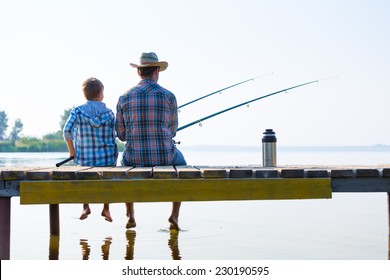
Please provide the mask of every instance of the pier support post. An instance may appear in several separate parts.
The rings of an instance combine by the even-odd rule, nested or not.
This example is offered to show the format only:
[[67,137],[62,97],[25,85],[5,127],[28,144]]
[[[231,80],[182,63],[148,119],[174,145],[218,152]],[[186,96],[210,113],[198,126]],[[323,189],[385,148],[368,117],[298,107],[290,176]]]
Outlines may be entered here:
[[53,235],[59,235],[60,233],[60,223],[59,218],[60,220],[59,213],[59,204],[50,204],[49,207],[50,228],[50,234]]
[[0,197],[0,260],[9,260],[10,258],[10,228],[11,216],[10,218],[11,212],[11,198],[9,197]]
[[387,193],[388,197],[388,223],[389,227],[388,236],[388,258],[390,261],[390,192]]

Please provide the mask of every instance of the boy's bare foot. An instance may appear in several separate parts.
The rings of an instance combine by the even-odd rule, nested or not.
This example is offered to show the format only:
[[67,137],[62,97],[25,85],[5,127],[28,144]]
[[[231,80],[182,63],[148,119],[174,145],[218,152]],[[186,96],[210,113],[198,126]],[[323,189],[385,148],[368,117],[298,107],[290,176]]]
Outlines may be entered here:
[[170,229],[173,229],[179,231],[180,229],[177,218],[173,216],[171,216],[168,220],[170,223]]
[[88,207],[86,210],[85,208],[81,215],[79,219],[82,220],[86,219],[88,216],[89,215],[91,214],[91,211]]
[[114,221],[113,220],[110,214],[109,210],[103,209],[101,213],[101,217],[102,216],[104,217],[106,221],[110,222]]
[[136,227],[136,223],[134,218],[129,218],[127,222],[126,227],[127,229],[131,228],[135,228]]

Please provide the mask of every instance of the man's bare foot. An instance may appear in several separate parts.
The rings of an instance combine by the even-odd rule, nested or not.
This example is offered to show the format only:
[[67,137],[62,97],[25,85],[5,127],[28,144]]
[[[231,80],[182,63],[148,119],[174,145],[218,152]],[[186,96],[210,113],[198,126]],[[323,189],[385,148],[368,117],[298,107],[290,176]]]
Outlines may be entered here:
[[173,216],[171,216],[168,220],[170,223],[170,227],[171,231],[173,229],[179,231],[180,229],[177,218]]
[[126,227],[127,229],[131,228],[135,228],[136,227],[136,223],[134,218],[129,218],[127,222]]
[[103,209],[101,213],[101,217],[102,216],[104,217],[106,221],[110,222],[114,221],[113,220],[110,214],[110,211],[108,210]]
[[88,207],[86,210],[85,208],[79,219],[82,220],[86,219],[88,216],[89,215],[91,214],[91,211]]

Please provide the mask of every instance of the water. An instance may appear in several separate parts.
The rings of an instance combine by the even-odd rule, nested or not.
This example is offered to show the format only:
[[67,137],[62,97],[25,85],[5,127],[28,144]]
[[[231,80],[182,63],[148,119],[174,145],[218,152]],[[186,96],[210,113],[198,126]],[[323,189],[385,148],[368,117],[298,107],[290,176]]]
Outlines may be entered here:
[[[343,194],[335,192],[332,199],[308,200],[260,201],[186,202],[182,204],[180,223],[183,230],[179,232],[169,232],[167,219],[170,212],[171,203],[135,203],[137,226],[135,230],[129,231],[125,229],[126,220],[124,204],[111,204],[111,211],[114,221],[108,224],[100,215],[102,204],[91,204],[92,213],[84,222],[78,219],[83,207],[78,204],[60,205],[61,234],[59,239],[49,236],[49,217],[47,205],[20,205],[18,197],[12,198],[11,229],[11,260],[46,260],[50,258],[65,260],[100,260],[104,259],[117,260],[131,259],[138,260],[168,260],[172,259],[193,260],[255,260],[260,259],[279,260],[384,260],[388,258],[388,234],[387,195],[382,193]],[[387,164],[390,152],[348,151],[335,151],[331,152],[282,150],[278,152],[278,165],[299,165],[303,164],[326,165],[344,164],[371,165]],[[261,164],[261,150],[232,148],[181,148],[189,164],[216,165],[236,165]],[[67,157],[66,153],[0,153],[0,166],[53,166],[57,162]]]

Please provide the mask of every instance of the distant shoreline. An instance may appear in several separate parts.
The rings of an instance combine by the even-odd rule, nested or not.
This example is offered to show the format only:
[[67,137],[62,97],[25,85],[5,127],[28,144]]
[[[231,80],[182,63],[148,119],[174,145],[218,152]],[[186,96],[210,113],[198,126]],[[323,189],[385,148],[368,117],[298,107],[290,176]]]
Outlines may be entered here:
[[[390,145],[381,145],[359,146],[281,146],[277,145],[277,150],[284,152],[366,152],[390,152]],[[230,152],[234,151],[239,152],[256,152],[261,151],[262,147],[261,144],[258,146],[228,145],[192,145],[188,146],[182,145],[178,145],[178,149],[185,151],[214,152]],[[35,152],[39,153],[52,152],[57,153],[63,152],[67,152],[66,147],[62,147],[58,149],[54,148],[47,150],[32,149],[26,150],[0,149],[0,153],[31,153]],[[120,147],[120,151],[124,151],[124,146]]]
[[[363,152],[361,151],[376,152],[383,152],[387,151],[390,152],[390,145],[373,145],[369,146],[277,146],[277,150],[281,151],[290,152],[314,152],[312,151],[321,152],[333,152],[337,151],[342,152],[352,152],[356,151]],[[181,146],[181,149],[185,150],[189,150],[214,151],[221,151],[221,152],[229,150],[230,151],[248,151],[248,152],[261,150],[262,148],[261,144],[258,146],[251,146],[229,145],[201,145],[185,146]]]

